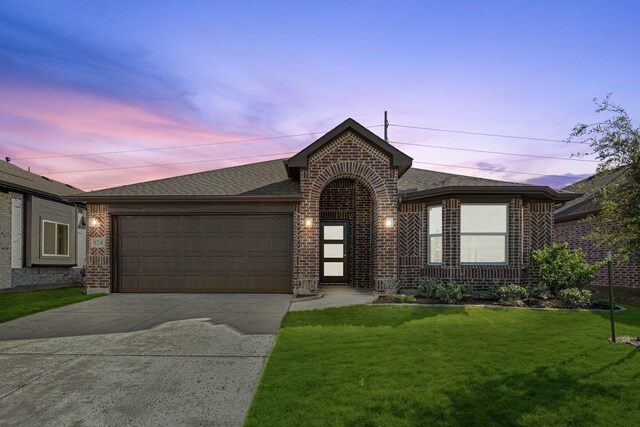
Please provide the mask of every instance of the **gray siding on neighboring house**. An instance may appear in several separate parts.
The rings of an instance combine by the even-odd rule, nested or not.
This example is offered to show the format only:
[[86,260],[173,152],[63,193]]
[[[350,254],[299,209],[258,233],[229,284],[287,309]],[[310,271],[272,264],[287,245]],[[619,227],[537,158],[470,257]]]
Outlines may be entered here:
[[11,287],[11,266],[12,258],[11,251],[12,247],[11,240],[11,202],[12,198],[11,193],[5,192],[0,192],[0,288],[7,288]]
[[[27,231],[27,257],[25,264],[27,266],[51,266],[55,265],[62,266],[75,266],[77,263],[76,257],[77,245],[77,218],[76,207],[36,197],[30,197],[28,200],[28,216],[29,228]],[[42,246],[42,233],[43,221],[52,221],[69,225],[68,255],[64,256],[47,256],[43,255]]]
[[[0,289],[26,285],[32,285],[62,283],[81,283],[86,250],[86,231],[82,221],[83,209],[79,209],[76,215],[76,207],[35,197],[30,198],[37,201],[33,205],[36,209],[29,212],[33,215],[29,216],[26,201],[30,197],[17,192],[0,192]],[[63,265],[48,264],[48,260],[40,261],[43,265],[27,265],[25,254],[27,249],[39,255],[41,238],[39,224],[42,218],[69,222],[70,229],[69,242],[69,256],[54,261],[63,263]],[[35,224],[35,233],[30,233]],[[29,235],[28,242],[24,240]]]

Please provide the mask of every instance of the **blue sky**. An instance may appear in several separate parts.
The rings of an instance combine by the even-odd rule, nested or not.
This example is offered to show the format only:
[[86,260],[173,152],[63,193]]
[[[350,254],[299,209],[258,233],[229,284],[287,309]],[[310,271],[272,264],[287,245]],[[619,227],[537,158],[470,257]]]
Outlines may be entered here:
[[[592,99],[613,92],[613,100],[625,107],[637,124],[640,113],[640,25],[640,2],[535,1],[386,2],[202,1],[164,2],[8,1],[0,3],[0,155],[12,157],[17,165],[88,190],[286,156],[312,142],[318,135],[222,144],[214,143],[326,131],[350,116],[367,126],[382,124],[383,111],[388,110],[391,124],[564,140],[575,123],[595,120]],[[594,171],[596,163],[471,152],[398,144],[399,148],[414,158],[416,167],[514,181],[563,186]],[[577,146],[556,142],[523,140],[390,127],[391,142],[569,158]],[[72,157],[51,157],[115,151],[119,153]],[[381,135],[381,127],[371,129]]]

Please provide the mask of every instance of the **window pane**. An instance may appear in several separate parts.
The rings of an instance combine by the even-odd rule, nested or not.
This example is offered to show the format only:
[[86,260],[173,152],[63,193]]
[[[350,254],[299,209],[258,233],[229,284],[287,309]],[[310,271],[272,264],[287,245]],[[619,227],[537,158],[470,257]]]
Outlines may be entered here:
[[56,251],[56,235],[55,237],[56,229],[56,224],[51,222],[43,222],[43,254],[50,255],[55,255]]
[[441,235],[436,237],[430,237],[429,256],[429,263],[442,263],[442,239]]
[[68,255],[68,244],[69,230],[69,226],[65,224],[57,224],[57,255]]
[[343,262],[324,262],[324,276],[342,277],[344,275],[343,272]]
[[343,258],[343,244],[324,244],[324,257],[327,258]]
[[463,235],[461,238],[461,263],[506,263],[506,236],[502,235],[496,236],[475,236]]
[[442,206],[434,206],[428,208],[428,220],[429,234],[442,234]]
[[482,232],[506,233],[507,221],[507,205],[502,204],[486,205],[464,204],[461,207],[461,233]]
[[323,238],[326,240],[343,240],[344,236],[344,227],[341,225],[323,225],[324,234]]

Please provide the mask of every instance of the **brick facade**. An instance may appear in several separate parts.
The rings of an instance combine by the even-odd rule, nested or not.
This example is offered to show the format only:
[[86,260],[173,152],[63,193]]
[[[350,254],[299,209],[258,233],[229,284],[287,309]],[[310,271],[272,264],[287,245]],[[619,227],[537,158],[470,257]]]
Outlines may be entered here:
[[[586,254],[586,258],[589,263],[593,263],[604,260],[609,250],[606,246],[597,246],[593,241],[582,239],[587,235],[597,226],[603,224],[598,222],[585,222],[581,220],[567,221],[559,222],[555,224],[554,241],[559,243],[568,242],[571,248],[580,248],[584,250]],[[640,263],[629,262],[621,265],[614,262],[613,275],[613,282],[615,286],[633,287],[640,288]],[[606,266],[599,269],[595,275],[594,284],[599,285],[607,285],[607,269]]]
[[[88,205],[88,225],[93,217],[98,220],[98,226],[94,227],[88,227],[87,250],[87,260],[85,280],[87,288],[87,293],[106,292],[110,292],[111,280],[111,221],[108,205]],[[91,239],[98,239],[99,243],[104,243],[104,245],[94,244],[98,241]]]
[[448,281],[458,281],[470,284],[478,291],[488,291],[496,284],[518,283],[527,285],[536,281],[536,272],[530,260],[530,251],[552,241],[553,227],[553,203],[527,201],[515,196],[509,202],[508,219],[508,265],[461,265],[460,260],[460,210],[461,198],[450,198],[434,203],[443,205],[443,217],[443,257],[441,265],[428,265],[427,260],[427,202],[417,202],[403,203],[400,208],[400,226],[399,259],[401,284],[405,287],[416,287],[424,277],[433,277]]
[[372,206],[371,195],[366,186],[359,182],[351,179],[342,179],[329,183],[322,192],[320,198],[320,219],[334,219],[347,220],[349,224],[349,237],[348,270],[349,284],[358,287],[371,287],[371,247],[372,243],[370,230],[372,218],[371,211]]
[[[300,175],[300,188],[304,199],[299,208],[299,218],[303,221],[307,218],[312,218],[312,225],[308,227],[299,225],[298,248],[294,255],[294,282],[300,282],[306,279],[319,277],[319,238],[320,200],[322,192],[332,182],[345,178],[354,180],[368,189],[371,195],[371,275],[374,283],[378,280],[386,278],[397,277],[397,190],[398,171],[390,166],[390,160],[387,154],[382,152],[353,132],[347,131],[337,137],[309,156],[307,168],[302,169]],[[387,217],[394,217],[394,227],[384,228],[384,222]]]

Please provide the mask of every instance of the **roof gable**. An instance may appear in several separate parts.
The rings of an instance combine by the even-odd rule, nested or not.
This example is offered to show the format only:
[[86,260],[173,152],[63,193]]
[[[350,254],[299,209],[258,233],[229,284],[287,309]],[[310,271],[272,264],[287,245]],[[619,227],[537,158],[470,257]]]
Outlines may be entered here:
[[294,178],[299,178],[299,168],[306,168],[308,165],[308,157],[346,131],[351,131],[357,134],[383,152],[389,155],[391,163],[391,167],[398,168],[398,175],[401,176],[411,167],[413,159],[379,137],[351,118],[349,118],[339,125],[289,159],[286,163],[289,175]]

